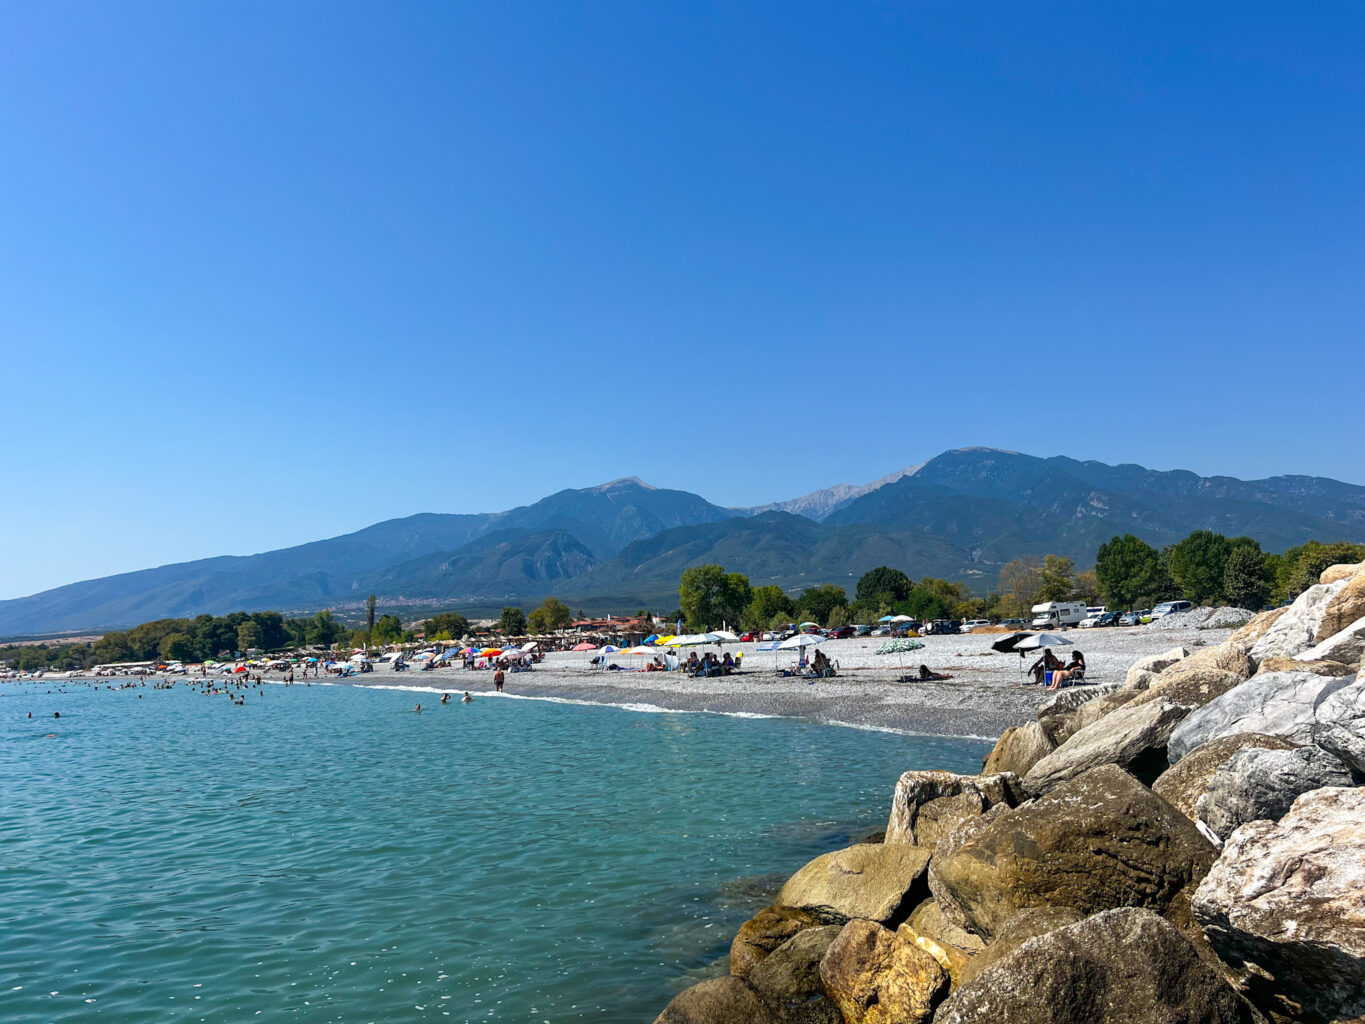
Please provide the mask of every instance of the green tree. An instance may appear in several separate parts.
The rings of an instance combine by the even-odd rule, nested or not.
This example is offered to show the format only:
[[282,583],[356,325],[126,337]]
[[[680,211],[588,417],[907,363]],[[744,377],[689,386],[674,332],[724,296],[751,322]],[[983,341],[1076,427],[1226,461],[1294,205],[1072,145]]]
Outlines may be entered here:
[[833,607],[829,613],[825,625],[828,628],[837,628],[849,625],[851,621],[849,606],[845,605]]
[[520,607],[512,606],[502,608],[498,629],[501,635],[510,637],[524,635],[527,631],[527,621],[525,615]]
[[1167,556],[1171,575],[1186,599],[1198,605],[1221,604],[1223,597],[1223,581],[1227,562],[1233,546],[1227,537],[1209,530],[1197,530],[1168,549]]
[[168,634],[162,638],[159,647],[160,657],[165,660],[186,662],[198,660],[198,652],[192,637],[186,633],[179,632]]
[[912,581],[903,571],[885,566],[880,566],[867,572],[859,579],[855,591],[856,601],[865,602],[884,600],[889,604],[907,599],[912,586]]
[[725,623],[739,624],[752,599],[752,589],[747,577],[739,573],[727,573],[722,565],[709,564],[688,568],[682,573],[679,585],[680,606],[690,628],[697,631],[718,627]]
[[1038,596],[1040,601],[1066,601],[1071,597],[1074,586],[1074,561],[1068,557],[1048,553],[1045,557],[1040,571],[1041,583]]
[[544,625],[540,632],[548,632],[563,629],[572,625],[573,617],[569,607],[557,598],[552,596],[545,598],[538,610],[542,615]]
[[423,629],[428,639],[459,639],[468,634],[470,627],[468,619],[463,615],[452,612],[442,612],[428,618]]
[[999,575],[999,587],[1002,594],[1001,605],[1011,616],[1023,617],[1038,600],[1043,584],[1042,569],[1037,559],[1029,555],[1007,562],[1001,569]]
[[1101,592],[1107,606],[1114,609],[1128,609],[1150,606],[1173,595],[1174,587],[1161,554],[1153,547],[1132,534],[1114,537],[1099,548],[1096,560],[1096,572]]
[[373,635],[376,619],[376,594],[370,594],[366,600],[366,632]]
[[837,607],[847,610],[849,602],[846,591],[837,584],[829,583],[817,587],[805,589],[795,602],[796,614],[800,619],[813,621],[821,625],[828,625],[831,615]]
[[1272,559],[1272,568],[1275,578],[1273,600],[1280,602],[1294,598],[1318,582],[1321,572],[1328,567],[1335,564],[1360,562],[1365,559],[1365,545],[1342,541],[1326,544],[1316,540],[1311,540],[1305,544],[1287,549],[1283,554]]
[[1265,554],[1256,547],[1245,545],[1237,545],[1231,551],[1226,563],[1222,590],[1229,604],[1255,611],[1263,607],[1269,597],[1273,583]]
[[401,621],[397,615],[387,614],[380,617],[373,629],[369,631],[371,642],[377,645],[385,645],[400,642],[404,637],[404,632]]
[[245,652],[259,647],[260,641],[260,627],[253,621],[248,619],[238,627],[236,640],[238,651]]
[[745,628],[756,629],[768,628],[770,623],[778,616],[784,616],[783,622],[789,621],[795,613],[795,606],[791,599],[780,587],[772,585],[753,588],[752,598],[742,617]]
[[1094,571],[1087,570],[1076,573],[1072,594],[1072,599],[1083,601],[1089,606],[1099,605],[1101,598],[1101,590],[1097,575]]
[[349,636],[349,630],[334,618],[330,610],[322,610],[315,614],[308,629],[308,643],[316,645],[329,646],[340,642]]

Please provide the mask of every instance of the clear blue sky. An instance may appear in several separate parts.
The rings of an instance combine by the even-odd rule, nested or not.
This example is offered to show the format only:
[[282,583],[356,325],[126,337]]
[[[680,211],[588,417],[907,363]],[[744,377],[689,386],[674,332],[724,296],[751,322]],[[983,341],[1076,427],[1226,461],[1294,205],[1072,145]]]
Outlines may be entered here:
[[0,598],[166,561],[287,546],[418,511],[491,511],[631,473],[729,505],[768,502],[841,481],[861,482],[952,447],[977,444],[1246,477],[1305,472],[1365,483],[1361,382],[1365,359],[1365,4],[614,3],[4,3],[0,8],[0,333],[3,340],[6,496],[0,506]]

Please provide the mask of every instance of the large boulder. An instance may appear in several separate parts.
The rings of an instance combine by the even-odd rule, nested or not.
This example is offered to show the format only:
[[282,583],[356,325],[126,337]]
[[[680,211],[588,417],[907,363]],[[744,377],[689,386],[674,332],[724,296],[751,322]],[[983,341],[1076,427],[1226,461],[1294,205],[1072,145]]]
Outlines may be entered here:
[[1329,1021],[1365,1019],[1365,825],[1365,788],[1324,788],[1302,795],[1279,822],[1263,820],[1244,825],[1230,836],[1217,861],[1198,888],[1192,904],[1193,912],[1220,958],[1242,973],[1254,999],[1290,1016]]
[[1188,708],[1163,700],[1136,706],[1130,703],[1076,733],[1054,751],[1037,763],[1025,776],[1024,785],[1032,793],[1045,792],[1102,764],[1116,764],[1131,771],[1140,778],[1156,779],[1167,767],[1166,746],[1171,733],[1189,712]]
[[1362,677],[1332,694],[1319,706],[1311,735],[1313,742],[1337,757],[1353,771],[1365,778],[1365,667],[1362,667]]
[[865,844],[833,852],[817,858],[803,867],[782,887],[775,901],[777,905],[803,910],[825,924],[840,924],[859,918],[882,923],[900,922],[922,897],[922,882],[932,850],[900,844]]
[[1288,610],[1287,606],[1259,613],[1237,630],[1228,638],[1228,642],[1236,644],[1249,652],[1255,644],[1279,619]]
[[893,796],[892,807],[884,841],[887,845],[904,844],[932,849],[943,835],[964,818],[977,817],[996,804],[1016,805],[1024,795],[1018,779],[1013,773],[967,776],[940,770],[907,771],[899,778]]
[[996,937],[983,951],[969,961],[954,981],[954,988],[970,981],[983,971],[1008,956],[1030,939],[1068,925],[1075,924],[1085,917],[1072,907],[1044,906],[1027,908],[1014,913],[1002,924]]
[[774,951],[755,968],[748,978],[751,987],[768,1007],[773,1017],[782,1024],[842,1024],[842,1017],[836,1004],[827,998],[818,967],[842,929],[839,925],[829,925],[803,930]]
[[1361,573],[1347,579],[1344,586],[1330,599],[1322,613],[1315,636],[1315,642],[1319,643],[1347,628],[1348,625],[1365,616],[1365,573]]
[[1123,908],[1099,913],[1077,923],[1056,928],[1027,941],[954,992],[935,1018],[936,1024],[1251,1024],[1264,1019],[1209,966],[1174,926],[1150,910]]
[[1260,733],[1285,737],[1300,745],[1310,742],[1318,706],[1333,693],[1351,683],[1346,677],[1327,677],[1305,672],[1285,672],[1258,675],[1193,712],[1180,723],[1171,735],[1168,747],[1168,757],[1173,764],[1196,747],[1215,739],[1239,733]]
[[854,920],[845,925],[820,964],[820,974],[826,991],[841,1011],[846,1024],[924,1024],[932,1019],[935,1007],[947,993],[950,978],[936,959],[916,945],[912,938],[902,932],[893,932],[872,921]]
[[1055,748],[1056,744],[1048,735],[1040,722],[1034,721],[1021,726],[1008,728],[1000,737],[995,746],[983,763],[983,774],[990,775],[1009,772],[1021,777],[1035,764]]
[[1010,915],[1029,906],[1067,906],[1086,914],[1119,906],[1145,906],[1163,912],[1174,907],[1178,915],[1188,892],[1207,870],[1217,852],[1186,817],[1118,766],[1105,764],[1063,784],[1037,800],[1014,809],[997,808],[987,816],[967,822],[941,843],[929,868],[929,886],[948,919],[990,941]]
[[801,931],[818,925],[819,921],[811,914],[793,907],[773,906],[764,909],[740,926],[731,946],[730,957],[730,970],[733,975],[746,976],[766,957]]
[[1123,689],[1120,684],[1109,683],[1063,689],[1038,709],[1038,723],[1054,748],[1069,739],[1075,732],[1094,721],[1113,708],[1109,702],[1118,697],[1121,704],[1139,691]]
[[1040,721],[1053,716],[1066,714],[1093,700],[1106,696],[1121,689],[1123,684],[1115,682],[1067,687],[1058,691],[1037,709],[1037,717]]
[[1356,669],[1334,661],[1300,660],[1302,656],[1296,657],[1272,656],[1261,661],[1257,667],[1257,675],[1289,671],[1305,671],[1328,676],[1352,676],[1356,674]]
[[1338,592],[1346,587],[1347,582],[1343,580],[1330,584],[1321,584],[1311,587],[1298,597],[1250,649],[1250,658],[1257,663],[1271,655],[1294,656],[1315,645],[1318,628],[1327,607]]
[[1226,641],[1224,643],[1202,649],[1192,654],[1177,665],[1164,670],[1158,678],[1164,677],[1178,669],[1192,670],[1198,668],[1218,669],[1238,674],[1244,679],[1249,677],[1255,670],[1255,664],[1241,645]]
[[931,898],[921,904],[898,930],[919,947],[936,959],[955,985],[975,956],[983,950],[984,944],[980,937],[968,932],[949,921],[935,900]]
[[1288,750],[1253,748],[1237,752],[1215,771],[1204,794],[1197,803],[1196,814],[1218,837],[1225,838],[1241,825],[1260,819],[1277,820],[1287,813],[1299,795],[1327,786],[1351,786],[1351,771],[1335,756],[1314,745]]
[[1125,678],[1124,687],[1136,689],[1145,689],[1152,677],[1163,670],[1188,656],[1188,651],[1182,647],[1177,647],[1170,650],[1140,658],[1131,665]]
[[1237,672],[1213,666],[1195,666],[1187,668],[1182,664],[1160,674],[1146,690],[1133,697],[1128,706],[1135,706],[1161,699],[1190,708],[1202,706],[1244,682],[1247,677]]
[[654,1024],[777,1024],[770,1012],[750,986],[741,978],[731,975],[694,985],[678,993],[656,1019]]
[[1211,741],[1193,750],[1160,776],[1153,785],[1153,790],[1191,819],[1196,818],[1196,807],[1217,769],[1238,751],[1249,748],[1263,748],[1275,750],[1292,750],[1296,746],[1291,741],[1278,737],[1259,734],[1236,734]]
[[1331,662],[1353,669],[1360,666],[1365,652],[1365,616],[1362,616],[1322,640],[1313,647],[1297,655],[1295,660],[1305,663]]
[[1339,563],[1328,567],[1320,574],[1319,583],[1324,584],[1329,584],[1343,580],[1348,580],[1360,574],[1365,572],[1365,562],[1359,563]]

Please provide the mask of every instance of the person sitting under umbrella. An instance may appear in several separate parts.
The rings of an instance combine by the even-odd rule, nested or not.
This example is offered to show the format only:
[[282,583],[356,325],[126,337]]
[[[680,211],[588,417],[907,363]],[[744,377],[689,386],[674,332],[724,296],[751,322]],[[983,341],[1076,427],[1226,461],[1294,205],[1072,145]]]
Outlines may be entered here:
[[1074,650],[1070,661],[1065,668],[1054,671],[1050,689],[1057,690],[1062,685],[1068,683],[1073,685],[1084,680],[1085,668],[1085,662],[1083,654],[1078,650]]
[[1062,668],[1062,663],[1049,649],[1045,649],[1042,657],[1029,668],[1028,672],[1033,678],[1033,685],[1041,684],[1047,671],[1058,670]]
[[921,664],[919,668],[919,679],[922,681],[940,681],[952,678],[947,674],[934,672],[925,664]]

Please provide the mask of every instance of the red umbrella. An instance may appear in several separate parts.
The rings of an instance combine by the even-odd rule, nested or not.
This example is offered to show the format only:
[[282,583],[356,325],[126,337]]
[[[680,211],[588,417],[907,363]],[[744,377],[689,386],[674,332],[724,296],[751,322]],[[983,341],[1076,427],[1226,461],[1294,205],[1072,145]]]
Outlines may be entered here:
[[571,650],[576,652],[585,651],[590,651],[595,649],[595,645],[587,642],[583,642],[574,646]]

